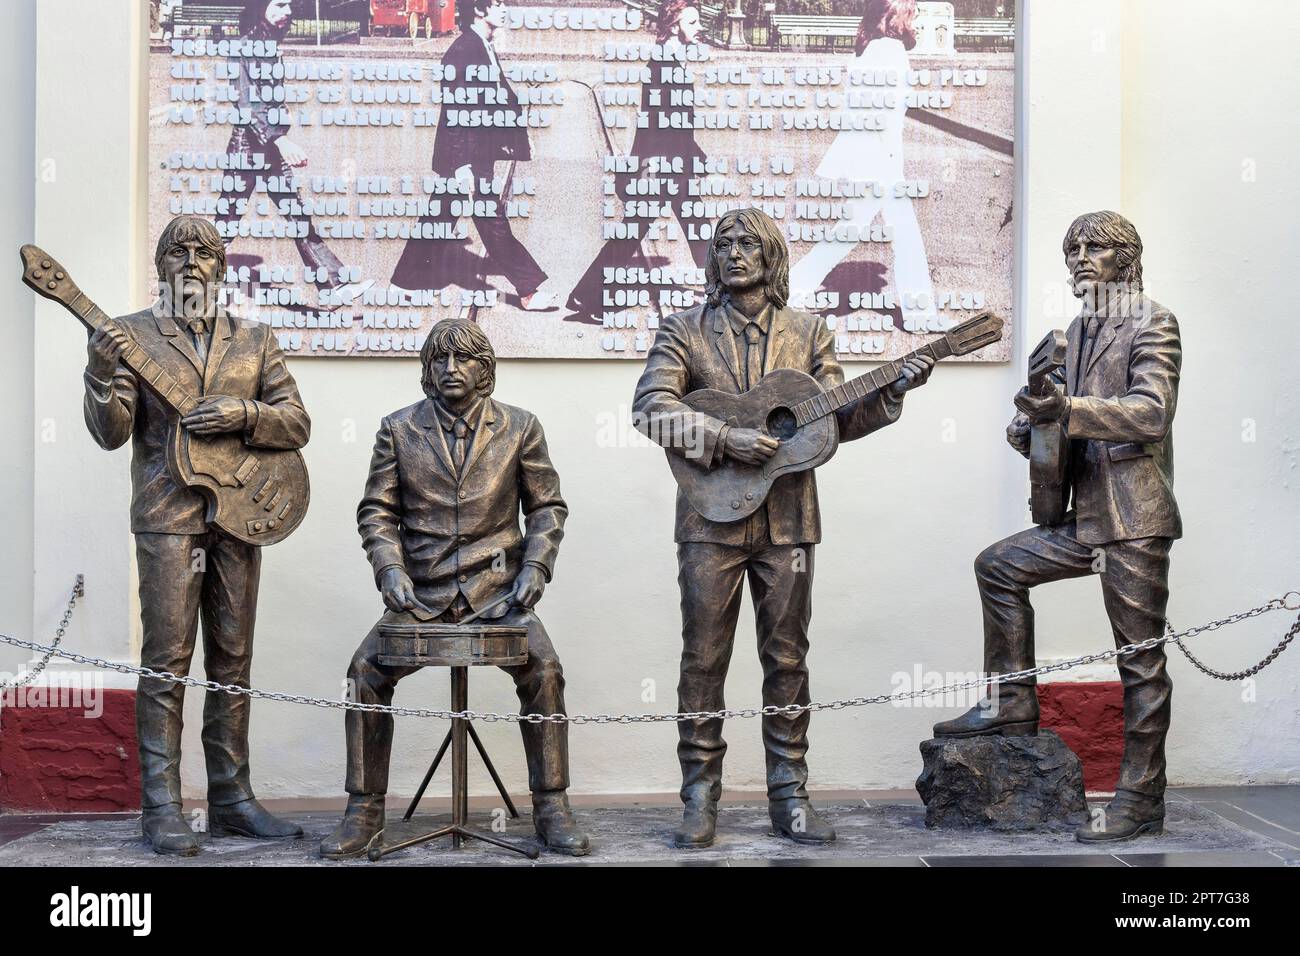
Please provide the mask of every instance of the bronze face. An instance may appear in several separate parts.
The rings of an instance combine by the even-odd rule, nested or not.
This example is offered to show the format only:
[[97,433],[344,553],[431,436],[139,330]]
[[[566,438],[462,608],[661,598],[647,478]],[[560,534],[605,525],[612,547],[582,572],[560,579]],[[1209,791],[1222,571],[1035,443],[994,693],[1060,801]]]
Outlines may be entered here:
[[219,259],[217,254],[197,239],[175,242],[164,252],[160,264],[161,278],[168,293],[173,296],[173,302],[179,299],[179,306],[175,314],[191,317],[207,315],[215,305],[215,291],[218,278]]
[[480,393],[484,366],[480,360],[468,354],[449,351],[434,357],[432,361],[433,382],[439,396],[447,406],[454,409],[465,405]]
[[753,287],[763,282],[765,269],[761,239],[737,220],[715,236],[710,254],[714,259],[720,281],[731,292],[739,292]]
[[1121,273],[1117,249],[1093,239],[1081,237],[1067,250],[1066,263],[1069,269],[1075,297],[1096,301],[1098,291],[1112,287],[1119,282]]

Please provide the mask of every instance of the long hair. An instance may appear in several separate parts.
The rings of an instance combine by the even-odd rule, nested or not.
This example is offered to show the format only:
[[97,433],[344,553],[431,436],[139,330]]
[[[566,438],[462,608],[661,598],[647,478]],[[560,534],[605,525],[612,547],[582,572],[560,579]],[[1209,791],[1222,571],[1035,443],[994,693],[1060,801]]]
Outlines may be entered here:
[[433,365],[436,359],[450,353],[460,353],[478,360],[483,367],[483,374],[479,382],[479,394],[485,397],[491,394],[495,386],[496,357],[491,342],[480,326],[468,320],[460,319],[444,319],[433,326],[421,350],[422,377],[421,384],[426,396],[433,399],[437,394]]
[[174,218],[165,226],[157,241],[154,260],[159,279],[163,279],[162,261],[166,253],[174,244],[197,241],[216,256],[218,264],[217,277],[218,283],[224,281],[226,260],[224,243],[214,224],[206,219],[191,215],[182,215]]
[[694,0],[664,0],[655,18],[656,30],[656,43],[665,44],[675,33],[678,21],[687,7],[695,6]]
[[1062,243],[1063,254],[1068,256],[1070,249],[1080,241],[1095,242],[1115,249],[1121,280],[1135,290],[1142,290],[1142,266],[1141,259],[1143,245],[1135,226],[1125,217],[1113,211],[1103,210],[1078,216],[1070,225]]
[[240,36],[247,36],[255,30],[265,34],[269,39],[282,39],[287,33],[292,21],[292,14],[289,21],[281,28],[274,28],[266,19],[265,14],[271,0],[247,0],[240,14],[239,21]]
[[855,41],[855,53],[859,56],[873,39],[890,38],[901,40],[906,50],[913,48],[916,43],[914,21],[917,13],[916,0],[866,0],[864,14],[860,22]]
[[[763,283],[767,299],[778,309],[785,306],[789,297],[789,260],[787,246],[777,223],[759,208],[750,207],[728,212],[719,219],[713,233],[714,237],[737,224],[758,238],[762,246],[764,269]],[[726,290],[721,281],[712,247],[710,248],[705,267],[705,293],[707,303],[712,307],[718,307]]]

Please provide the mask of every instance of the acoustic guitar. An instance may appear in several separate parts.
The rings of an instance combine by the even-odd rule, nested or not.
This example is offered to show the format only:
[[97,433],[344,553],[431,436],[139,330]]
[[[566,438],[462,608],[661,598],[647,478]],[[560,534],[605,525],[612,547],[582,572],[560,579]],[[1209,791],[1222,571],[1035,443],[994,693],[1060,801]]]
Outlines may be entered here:
[[760,466],[727,458],[715,468],[705,470],[697,460],[671,453],[667,456],[673,475],[693,508],[710,521],[731,522],[746,518],[761,506],[775,480],[782,475],[814,468],[830,459],[838,447],[838,429],[834,412],[899,379],[904,362],[922,354],[938,359],[967,354],[1001,339],[1003,320],[993,313],[984,312],[955,327],[919,349],[825,392],[811,375],[792,369],[775,369],[762,377],[756,386],[741,395],[704,388],[687,394],[682,400],[689,408],[737,427],[755,429],[779,440],[777,451]]
[[[173,480],[204,495],[208,507],[205,521],[240,541],[261,546],[277,543],[287,537],[303,520],[311,491],[304,458],[297,449],[269,449],[248,447],[237,432],[202,437],[192,434],[178,422],[203,399],[183,386],[134,338],[119,360],[136,375],[174,416],[169,435],[168,464]],[[24,283],[42,296],[60,303],[93,332],[111,319],[77,287],[65,268],[41,248],[28,244],[20,247]]]
[[[1030,473],[1031,489],[1030,504],[1032,520],[1038,525],[1048,527],[1060,525],[1068,509],[1070,491],[1067,480],[1068,440],[1060,421],[1032,425],[1030,436]],[[1038,396],[1049,394],[1055,387],[1051,374],[1064,366],[1068,344],[1066,333],[1053,329],[1035,348],[1028,361],[1028,387],[1031,394]]]

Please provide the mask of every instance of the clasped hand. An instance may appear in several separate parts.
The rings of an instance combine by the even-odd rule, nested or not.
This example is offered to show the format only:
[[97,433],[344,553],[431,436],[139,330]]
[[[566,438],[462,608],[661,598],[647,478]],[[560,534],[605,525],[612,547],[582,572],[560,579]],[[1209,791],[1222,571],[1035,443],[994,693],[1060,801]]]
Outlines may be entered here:
[[1069,406],[1067,398],[1059,388],[1054,385],[1046,395],[1033,395],[1027,387],[1022,388],[1013,399],[1017,409],[1034,423],[1039,424],[1059,421],[1064,417]]

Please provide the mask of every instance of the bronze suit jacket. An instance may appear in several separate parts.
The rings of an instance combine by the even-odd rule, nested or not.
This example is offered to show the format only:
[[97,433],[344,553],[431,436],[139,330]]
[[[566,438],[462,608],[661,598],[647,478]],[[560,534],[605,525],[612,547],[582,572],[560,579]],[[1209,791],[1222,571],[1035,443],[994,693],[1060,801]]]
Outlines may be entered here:
[[1069,328],[1064,382],[1071,406],[1065,430],[1070,441],[1070,467],[1078,540],[1089,545],[1147,537],[1180,538],[1183,529],[1173,490],[1172,424],[1175,412],[1181,362],[1181,346],[1177,320],[1169,310],[1141,294],[1103,320],[1086,367],[1079,375],[1079,353],[1084,316],[1077,317]]
[[[483,400],[461,475],[457,475],[433,402],[429,398],[384,417],[377,435],[364,496],[358,508],[358,529],[378,583],[387,567],[403,567],[414,582],[418,596],[436,614],[448,609],[460,592],[474,610],[510,588],[524,563],[536,564],[550,581],[567,514],[557,473],[551,463],[542,427],[532,413],[489,399]],[[522,510],[525,528],[521,534],[519,517]]]
[[[146,348],[148,354],[192,394],[227,396],[245,400],[250,422],[242,437],[249,446],[271,448],[301,448],[309,441],[310,421],[270,326],[241,320],[220,311],[215,319],[206,364],[200,361],[188,329],[173,319],[148,309],[113,320]],[[119,364],[109,388],[87,376],[83,412],[90,433],[101,447],[112,450],[133,439],[131,531],[197,535],[206,532],[206,501],[198,492],[176,483],[167,466],[168,434],[176,416],[126,367]]]
[[[741,394],[743,377],[736,340],[724,309],[703,305],[666,318],[657,333],[635,392],[633,408],[636,426],[675,454],[697,453],[700,468],[716,465],[720,433],[726,422],[691,410],[679,399],[694,390],[708,388]],[[788,307],[775,311],[769,331],[763,374],[778,368],[791,368],[811,375],[825,391],[842,383],[845,376],[834,355],[834,339],[824,320]],[[770,540],[777,545],[818,543],[821,539],[820,515],[814,473],[810,470],[780,476],[774,483],[766,503]],[[745,543],[746,521],[723,523],[710,521],[693,509],[679,488],[676,506],[675,542],[710,542],[740,546]],[[878,390],[836,413],[840,441],[856,440],[898,419],[902,404],[889,401]],[[660,415],[681,416],[685,432],[675,440],[652,422]]]

